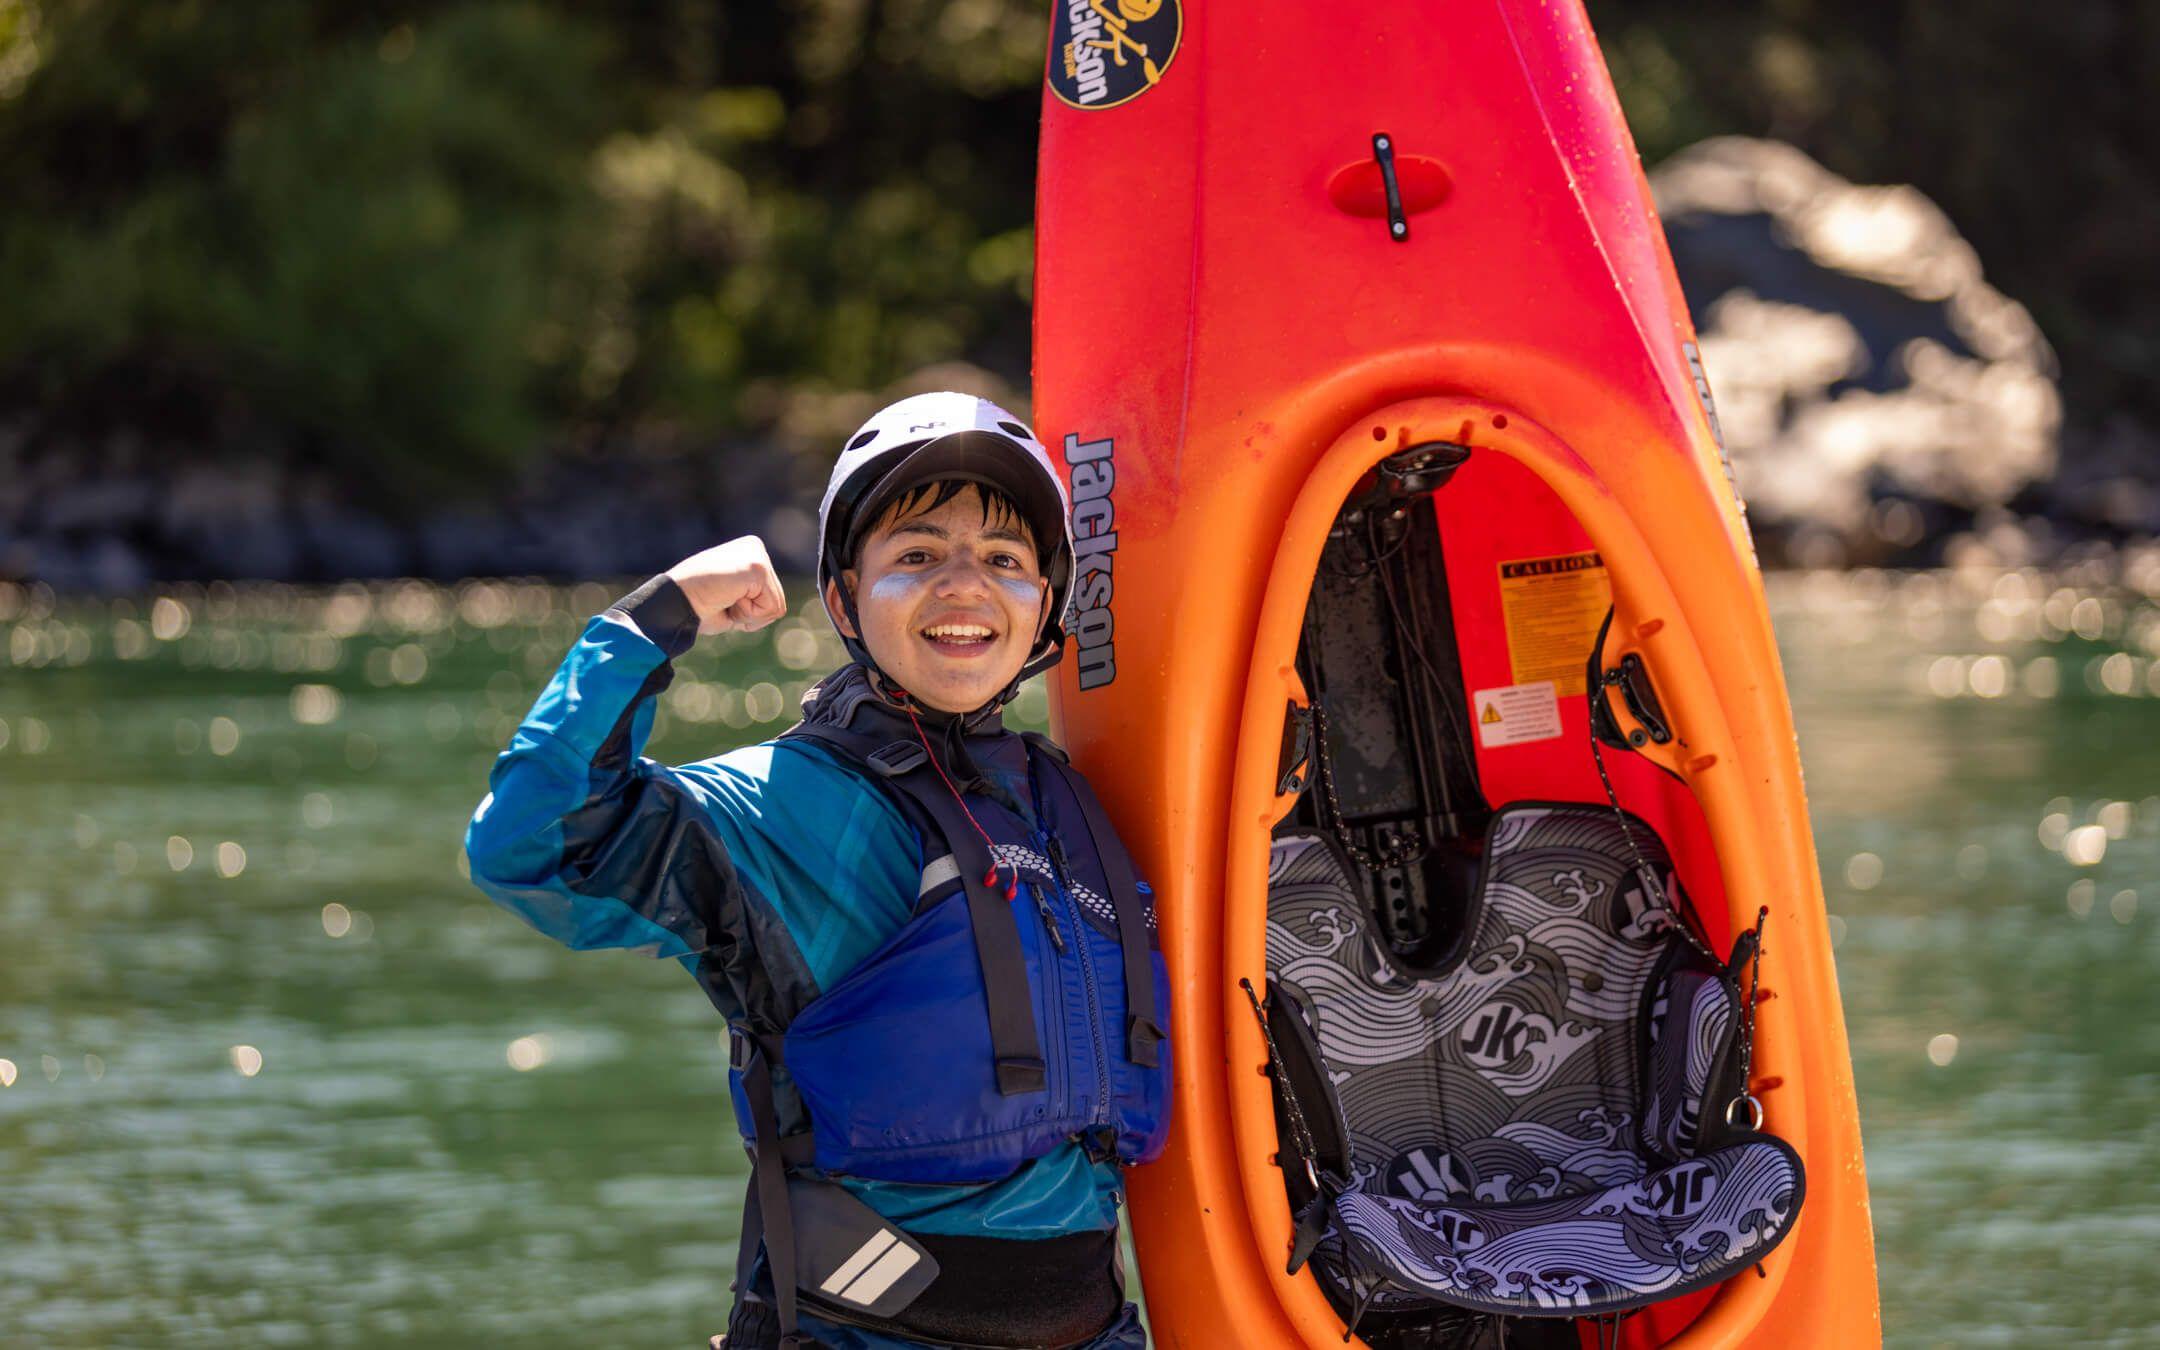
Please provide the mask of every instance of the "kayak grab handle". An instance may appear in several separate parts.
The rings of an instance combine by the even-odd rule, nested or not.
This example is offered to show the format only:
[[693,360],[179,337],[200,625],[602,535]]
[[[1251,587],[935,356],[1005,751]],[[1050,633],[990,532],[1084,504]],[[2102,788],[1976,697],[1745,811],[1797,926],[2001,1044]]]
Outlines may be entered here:
[[1372,141],[1375,158],[1382,177],[1391,237],[1399,242],[1407,239],[1408,228],[1395,169],[1395,162],[1391,138],[1385,132],[1373,134]]
[[1419,155],[1400,153],[1392,134],[1381,132],[1372,135],[1372,157],[1342,166],[1330,176],[1326,189],[1332,206],[1349,216],[1386,220],[1390,239],[1400,243],[1408,239],[1408,217],[1438,205],[1451,191],[1450,177],[1438,161]]

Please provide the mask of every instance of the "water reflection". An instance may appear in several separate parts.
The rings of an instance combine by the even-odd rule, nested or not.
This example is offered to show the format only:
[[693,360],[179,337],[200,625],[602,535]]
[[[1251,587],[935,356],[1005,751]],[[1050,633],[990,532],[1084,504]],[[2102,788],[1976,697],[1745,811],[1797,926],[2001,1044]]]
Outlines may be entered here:
[[[559,951],[481,901],[461,877],[458,837],[495,753],[604,589],[488,580],[458,586],[202,587],[93,607],[0,585],[0,867],[0,1185],[8,1193],[0,1319],[7,1344],[675,1346],[700,1343],[724,1311],[742,1159],[726,1121],[723,1051],[710,1008],[673,963]],[[1771,589],[1794,692],[1861,1092],[1893,1344],[2126,1340],[2160,1316],[2145,1253],[2160,1220],[2160,1006],[2149,899],[2160,854],[2160,555],[2131,554],[2041,572],[1870,573],[1777,577]],[[700,646],[658,708],[656,752],[685,759],[782,729],[806,684],[841,652],[808,602],[755,640]]]
[[1892,1344],[2147,1343],[2160,1303],[2142,1269],[2160,1216],[2160,1142],[2149,1125],[2160,1105],[2160,1037],[2148,1030],[2160,1007],[2150,923],[2137,904],[2160,858],[2160,718],[2148,672],[2160,647],[2153,553],[2096,557],[2061,574],[1971,571],[1778,578],[1772,589],[1795,700],[1856,1062],[1882,1261],[1887,1326]]

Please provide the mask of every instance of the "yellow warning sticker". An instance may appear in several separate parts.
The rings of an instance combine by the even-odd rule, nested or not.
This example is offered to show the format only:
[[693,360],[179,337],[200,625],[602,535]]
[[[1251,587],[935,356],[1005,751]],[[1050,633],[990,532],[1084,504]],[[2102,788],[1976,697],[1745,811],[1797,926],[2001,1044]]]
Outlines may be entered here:
[[1589,654],[1610,602],[1610,586],[1600,555],[1592,550],[1569,554],[1500,562],[1499,581],[1512,677],[1517,685],[1551,680],[1558,695],[1582,695]]

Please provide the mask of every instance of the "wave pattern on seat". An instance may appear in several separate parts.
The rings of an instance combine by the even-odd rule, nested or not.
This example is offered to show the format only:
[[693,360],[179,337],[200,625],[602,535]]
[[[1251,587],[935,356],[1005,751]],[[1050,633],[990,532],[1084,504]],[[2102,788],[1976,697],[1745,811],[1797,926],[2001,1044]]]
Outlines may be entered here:
[[1386,1195],[1346,1194],[1339,1200],[1337,1215],[1365,1270],[1383,1272],[1398,1284],[1457,1305],[1492,1311],[1607,1312],[1680,1293],[1726,1277],[1782,1236],[1800,1196],[1798,1160],[1781,1141],[1765,1138],[1723,1149],[1602,1191],[1510,1205],[1453,1206]]
[[1321,836],[1280,837],[1271,852],[1267,964],[1272,982],[1312,1033],[1348,1132],[1347,1182],[1315,1264],[1385,1308],[1433,1302],[1514,1313],[1609,1312],[1720,1280],[1775,1245],[1795,1217],[1804,1183],[1798,1158],[1778,1139],[1751,1133],[1699,1157],[1692,1156],[1714,1058],[1734,1029],[1737,998],[1729,977],[1683,948],[1674,915],[1644,888],[1632,854],[1657,873],[1663,894],[1679,894],[1668,857],[1650,829],[1635,821],[1632,853],[1619,816],[1600,806],[1515,804],[1494,816],[1463,955],[1438,974],[1403,971],[1378,940],[1346,860]]

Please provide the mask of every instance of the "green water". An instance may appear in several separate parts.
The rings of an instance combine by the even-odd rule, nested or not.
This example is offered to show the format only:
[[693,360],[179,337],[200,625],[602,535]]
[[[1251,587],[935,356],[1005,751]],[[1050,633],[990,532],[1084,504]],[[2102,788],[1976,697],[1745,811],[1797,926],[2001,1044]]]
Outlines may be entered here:
[[[494,752],[604,590],[490,585],[186,592],[153,604],[63,605],[0,587],[0,1209],[0,1346],[695,1346],[724,1317],[742,1165],[727,1120],[717,1017],[673,963],[561,951],[490,907],[460,877],[457,840]],[[2148,1254],[2160,1230],[2160,1004],[2153,933],[2160,902],[2160,609],[2105,577],[1938,576],[1781,578],[1772,590],[1796,703],[1864,1111],[1889,1337],[1899,1345],[2151,1344],[2160,1302]],[[819,624],[800,616],[753,642],[700,649],[667,699],[655,752],[684,759],[781,728],[803,683],[838,655]]]

